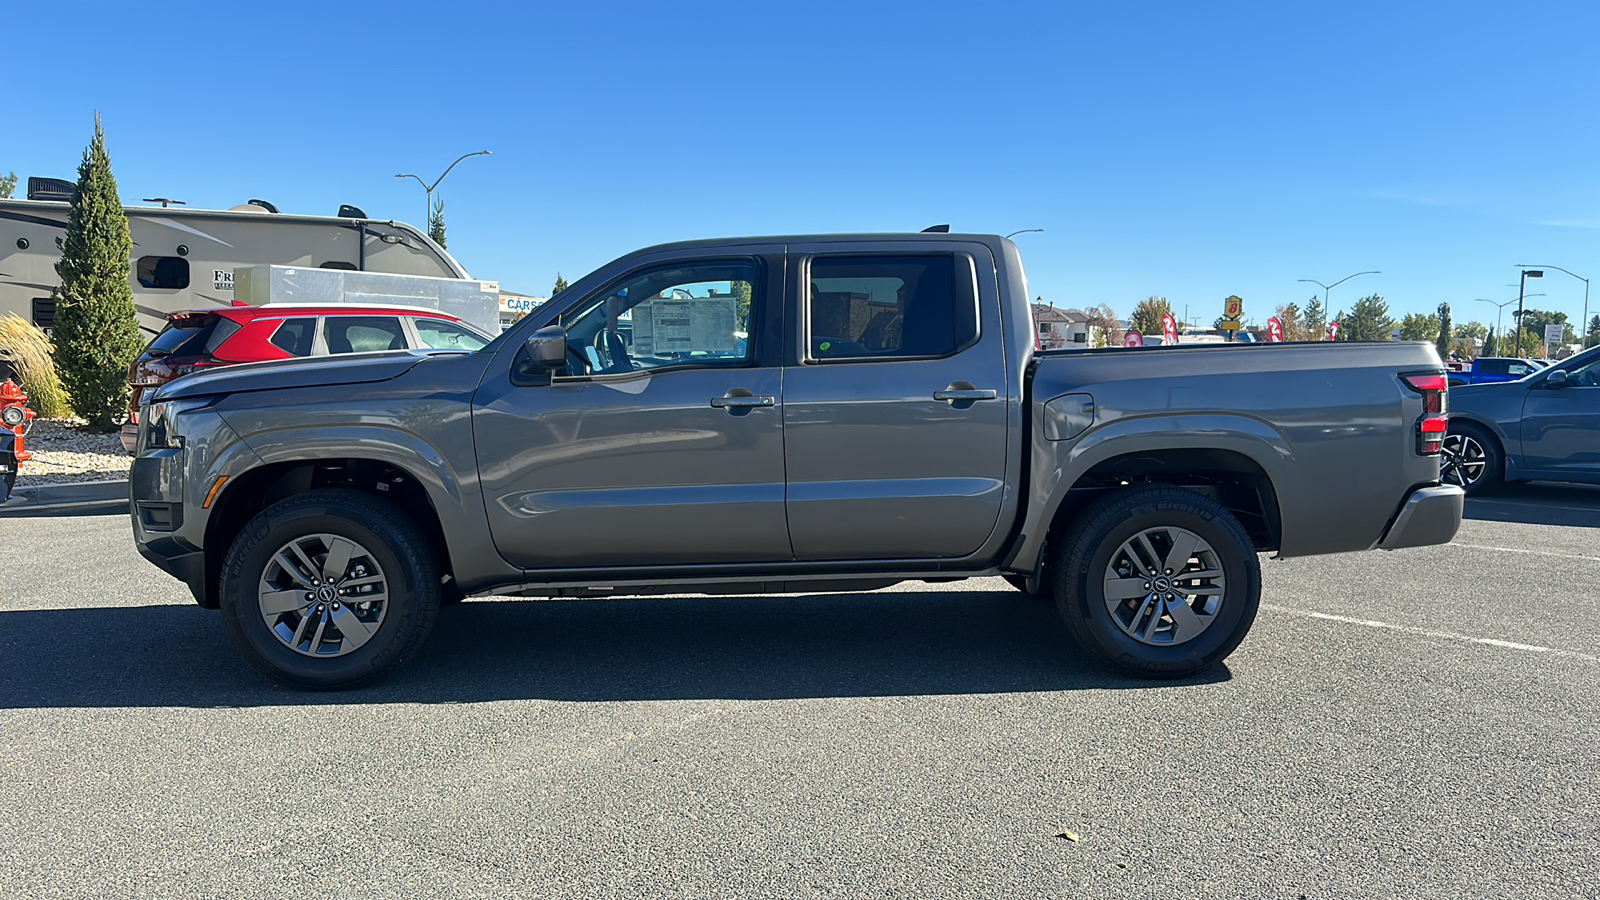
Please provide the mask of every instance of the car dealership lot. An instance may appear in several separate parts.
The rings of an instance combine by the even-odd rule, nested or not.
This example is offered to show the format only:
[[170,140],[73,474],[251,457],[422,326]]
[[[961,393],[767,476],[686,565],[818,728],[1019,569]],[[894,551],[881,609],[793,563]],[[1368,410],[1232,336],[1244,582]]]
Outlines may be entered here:
[[1252,634],[1218,674],[1196,681],[1152,684],[1112,675],[1080,659],[1050,608],[991,580],[901,587],[872,595],[549,602],[475,601],[447,610],[419,658],[376,687],[343,694],[303,694],[268,685],[231,650],[217,614],[196,609],[182,586],[137,558],[123,516],[0,520],[0,880],[0,896],[137,894],[280,895],[285,893],[678,896],[728,895],[1414,897],[1600,897],[1600,541],[1600,491],[1535,485],[1471,503],[1456,544],[1423,550],[1264,562],[1264,607]]

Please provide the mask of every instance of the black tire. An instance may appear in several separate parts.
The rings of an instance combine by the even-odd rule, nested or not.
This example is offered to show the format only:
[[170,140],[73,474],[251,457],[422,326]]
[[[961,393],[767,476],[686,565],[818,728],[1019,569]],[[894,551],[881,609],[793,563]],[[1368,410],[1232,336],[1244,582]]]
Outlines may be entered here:
[[[1483,427],[1473,424],[1451,422],[1441,451],[1441,479],[1443,483],[1460,485],[1469,496],[1478,496],[1493,490],[1504,481],[1505,457],[1499,441]],[[1480,469],[1476,464],[1480,459],[1482,464]],[[1474,471],[1480,473],[1473,478]]]
[[[225,625],[237,649],[250,663],[275,680],[297,688],[321,690],[349,689],[381,676],[412,655],[431,631],[440,605],[440,575],[435,552],[405,512],[383,499],[352,489],[318,489],[274,504],[247,523],[227,551],[221,577],[221,608]],[[373,634],[356,648],[335,657],[314,657],[293,649],[276,635],[261,615],[260,587],[277,552],[293,541],[319,534],[348,539],[363,549],[384,576],[385,611]]]
[[[1252,625],[1259,606],[1261,585],[1259,560],[1251,538],[1233,515],[1213,500],[1189,490],[1165,485],[1142,485],[1109,493],[1089,505],[1070,527],[1050,564],[1049,579],[1060,615],[1075,640],[1087,653],[1125,672],[1145,678],[1181,678],[1199,673],[1223,660],[1241,643]],[[1123,630],[1108,607],[1104,580],[1123,544],[1152,529],[1180,529],[1202,538],[1220,567],[1224,582],[1214,614],[1193,638],[1163,646],[1142,642]],[[1164,612],[1142,621],[1164,620]],[[1174,620],[1171,633],[1179,631]]]

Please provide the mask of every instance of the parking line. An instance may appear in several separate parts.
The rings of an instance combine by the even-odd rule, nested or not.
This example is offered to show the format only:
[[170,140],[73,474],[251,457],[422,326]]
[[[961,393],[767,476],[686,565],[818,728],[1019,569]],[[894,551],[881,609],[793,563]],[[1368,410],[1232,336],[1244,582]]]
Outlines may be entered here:
[[1600,562],[1600,557],[1549,551],[1497,547],[1488,545],[1481,545],[1452,541],[1448,546],[1462,547],[1464,548],[1549,556],[1572,559]]
[[1293,615],[1396,631],[1426,637],[1473,643],[1508,649],[1582,659],[1587,661],[1600,663],[1600,657],[1575,651],[1473,636],[1456,633],[1436,631],[1376,621],[1266,604],[1261,604],[1261,608]]
[[1543,504],[1512,500],[1474,499],[1473,504],[1493,504],[1510,507],[1516,509],[1536,509],[1541,511],[1554,510],[1600,515],[1600,508]]

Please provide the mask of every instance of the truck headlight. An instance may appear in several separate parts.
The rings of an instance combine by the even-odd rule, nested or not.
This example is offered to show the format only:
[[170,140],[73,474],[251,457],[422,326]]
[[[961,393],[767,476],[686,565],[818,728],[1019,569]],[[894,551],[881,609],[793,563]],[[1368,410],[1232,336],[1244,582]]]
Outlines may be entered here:
[[174,433],[171,420],[176,411],[171,403],[158,403],[151,405],[145,412],[144,433],[144,448],[149,449],[166,449],[181,448],[183,444],[182,437]]

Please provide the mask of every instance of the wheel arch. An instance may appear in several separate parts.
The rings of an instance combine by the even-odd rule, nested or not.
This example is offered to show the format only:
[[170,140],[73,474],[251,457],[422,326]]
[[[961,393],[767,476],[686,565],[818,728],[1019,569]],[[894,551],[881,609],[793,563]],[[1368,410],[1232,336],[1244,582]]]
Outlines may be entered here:
[[1277,550],[1282,534],[1282,520],[1277,490],[1261,463],[1235,448],[1195,447],[1127,452],[1101,460],[1080,475],[1060,497],[1050,521],[1050,534],[1068,525],[1091,502],[1106,493],[1136,484],[1165,484],[1186,488],[1214,498],[1234,515],[1249,534],[1258,551]]
[[1472,432],[1477,436],[1488,440],[1494,445],[1491,449],[1499,454],[1500,471],[1495,474],[1497,480],[1510,480],[1514,465],[1508,446],[1507,437],[1492,421],[1472,415],[1460,415],[1450,412],[1446,433]]
[[440,571],[453,577],[454,568],[438,510],[426,487],[413,471],[392,461],[360,456],[345,456],[329,458],[266,463],[228,480],[218,492],[207,519],[203,546],[205,551],[205,584],[200,606],[213,609],[220,607],[219,580],[224,559],[237,534],[254,516],[279,501],[320,488],[345,486],[385,499],[402,509],[415,521],[434,550]]
[[1286,438],[1269,424],[1257,419],[1226,414],[1125,420],[1091,432],[1069,449],[1060,442],[1037,441],[1035,451],[1045,462],[1044,471],[1035,467],[1033,504],[1024,535],[1007,569],[1037,574],[1046,562],[1046,545],[1099,495],[1126,485],[1153,482],[1193,488],[1216,499],[1244,523],[1259,551],[1279,550],[1283,542],[1285,489],[1293,486],[1294,455]]

